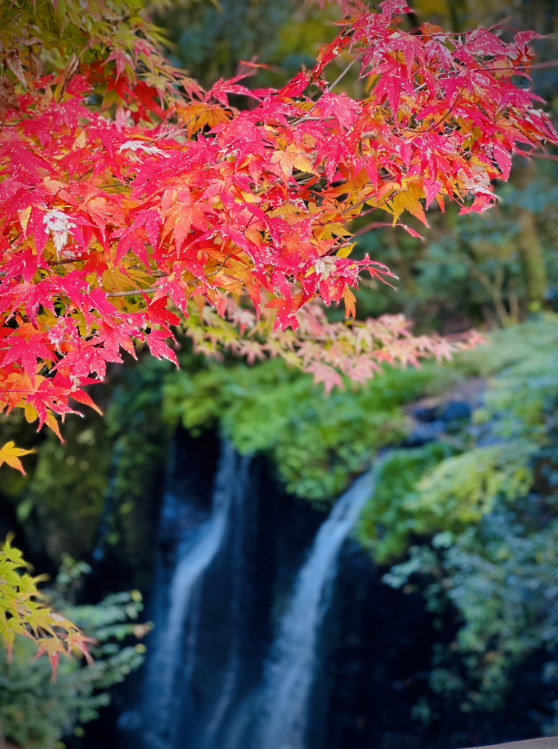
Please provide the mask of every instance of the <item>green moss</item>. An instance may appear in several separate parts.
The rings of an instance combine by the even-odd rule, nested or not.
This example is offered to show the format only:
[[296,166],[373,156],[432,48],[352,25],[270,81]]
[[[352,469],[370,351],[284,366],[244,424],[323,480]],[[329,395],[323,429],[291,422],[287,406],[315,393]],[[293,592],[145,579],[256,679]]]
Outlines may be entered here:
[[530,443],[517,441],[511,444],[497,445],[472,449],[460,455],[449,457],[423,475],[417,482],[415,500],[406,506],[421,519],[417,524],[419,532],[425,534],[448,530],[457,532],[478,521],[492,509],[497,499],[511,501],[518,499],[526,495],[533,481],[533,473],[528,463],[537,448]]
[[53,433],[48,434],[46,440],[40,445],[36,467],[24,491],[16,508],[21,521],[30,521],[38,524],[38,536],[44,539],[49,555],[55,562],[59,562],[64,551],[77,558],[87,556],[93,546],[104,502],[109,473],[111,446],[106,433],[106,426],[100,417],[91,416],[87,421],[76,417],[68,418],[64,425],[65,442],[61,443]]
[[313,500],[331,500],[346,488],[351,479],[366,468],[379,448],[400,443],[408,432],[409,424],[402,409],[402,405],[425,393],[443,389],[457,377],[453,371],[431,366],[405,370],[389,368],[365,387],[348,387],[325,396],[321,388],[313,384],[310,376],[288,368],[280,361],[274,360],[249,368],[242,365],[212,368],[194,373],[182,372],[172,373],[164,384],[164,414],[168,421],[178,420],[194,434],[217,425],[242,453],[265,451],[277,467],[278,474],[289,492]]
[[408,548],[413,537],[425,531],[425,519],[422,513],[416,511],[419,498],[418,483],[424,474],[452,454],[453,450],[448,444],[432,443],[419,448],[392,451],[381,463],[377,472],[375,488],[362,513],[358,528],[358,535],[365,548],[368,548],[377,561],[384,564],[404,555]]

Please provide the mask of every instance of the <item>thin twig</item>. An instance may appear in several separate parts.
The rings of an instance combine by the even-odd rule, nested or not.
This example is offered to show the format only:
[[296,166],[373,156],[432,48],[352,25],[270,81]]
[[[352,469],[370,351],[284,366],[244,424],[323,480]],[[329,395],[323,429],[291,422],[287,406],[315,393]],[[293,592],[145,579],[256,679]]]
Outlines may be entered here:
[[[323,96],[323,91],[318,99],[308,111],[306,114],[297,119],[293,120],[292,124],[293,126],[297,125],[306,120],[308,116],[312,113],[319,103],[322,96]],[[350,69],[356,60],[354,58],[332,84],[328,86],[328,92],[341,80]]]
[[345,68],[334,82],[328,86],[328,91],[331,91],[343,78],[348,72],[356,61],[355,57]]
[[148,287],[148,288],[125,290],[112,292],[107,292],[107,297],[122,297],[131,295],[135,295],[143,293],[153,293],[159,289],[159,287]]
[[459,91],[454,101],[444,116],[439,120],[425,130],[421,130],[416,132],[421,134],[430,132],[438,128],[449,116],[457,104],[465,87],[464,84]]

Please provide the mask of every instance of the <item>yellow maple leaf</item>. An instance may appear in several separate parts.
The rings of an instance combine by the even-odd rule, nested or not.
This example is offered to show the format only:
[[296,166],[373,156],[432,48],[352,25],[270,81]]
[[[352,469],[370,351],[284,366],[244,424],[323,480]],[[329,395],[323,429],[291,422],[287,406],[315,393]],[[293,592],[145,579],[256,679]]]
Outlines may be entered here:
[[352,316],[354,319],[356,316],[356,306],[355,308],[356,297],[349,288],[345,286],[342,293],[342,297],[344,301],[346,314],[347,317]]
[[424,193],[419,183],[413,182],[407,184],[403,190],[393,197],[391,204],[394,218],[393,221],[394,226],[402,212],[406,210],[421,221],[424,225],[428,226],[423,207],[419,198],[424,197]]
[[4,463],[17,470],[18,470],[25,475],[25,471],[19,457],[34,452],[34,450],[29,450],[16,447],[14,442],[10,440],[0,447],[0,466]]
[[271,163],[279,163],[283,174],[287,177],[292,176],[293,168],[303,172],[314,173],[314,168],[312,163],[307,156],[303,153],[293,144],[289,144],[284,150],[276,150],[271,156]]
[[186,129],[188,138],[192,138],[193,134],[202,129],[206,126],[211,128],[220,123],[230,120],[230,114],[223,107],[202,102],[194,102],[186,105],[177,107],[180,122]]

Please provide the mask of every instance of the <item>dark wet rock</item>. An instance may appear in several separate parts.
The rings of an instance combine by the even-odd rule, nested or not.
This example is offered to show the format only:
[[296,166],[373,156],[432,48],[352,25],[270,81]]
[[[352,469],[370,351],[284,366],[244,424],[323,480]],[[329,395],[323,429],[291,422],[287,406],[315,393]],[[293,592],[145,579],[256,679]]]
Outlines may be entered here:
[[409,436],[404,440],[403,447],[419,447],[430,442],[440,439],[441,435],[454,434],[464,428],[468,431],[476,428],[469,423],[473,412],[482,402],[482,395],[485,388],[485,381],[481,378],[471,378],[460,383],[444,394],[436,397],[424,398],[412,404],[405,409],[411,420],[411,428]]
[[441,404],[439,409],[440,411],[439,418],[445,422],[451,422],[469,419],[472,413],[472,408],[470,403],[463,400],[452,400],[445,403]]
[[437,423],[441,421],[447,423],[464,420],[470,418],[473,410],[471,403],[465,400],[449,400],[431,404],[420,403],[413,407],[409,411],[409,415],[417,421],[423,424],[430,424]]
[[415,425],[410,434],[405,440],[404,445],[408,447],[419,447],[427,443],[437,440],[445,431],[446,426],[444,421],[438,419],[431,422],[419,422]]
[[420,403],[411,408],[409,411],[410,416],[420,422],[429,423],[438,419],[439,404],[427,405]]

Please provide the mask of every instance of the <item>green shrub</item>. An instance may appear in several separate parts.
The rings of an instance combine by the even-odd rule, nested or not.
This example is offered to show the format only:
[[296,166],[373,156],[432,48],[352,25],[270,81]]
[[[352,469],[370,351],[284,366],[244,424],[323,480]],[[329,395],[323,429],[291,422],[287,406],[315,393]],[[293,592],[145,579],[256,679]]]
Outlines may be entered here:
[[45,656],[34,660],[34,644],[22,637],[16,638],[11,660],[4,648],[0,649],[0,725],[4,738],[16,743],[25,749],[56,749],[63,747],[62,738],[71,733],[82,735],[82,725],[98,717],[98,710],[110,702],[108,689],[141,665],[145,648],[142,644],[134,644],[134,640],[148,631],[148,626],[137,622],[142,608],[141,597],[137,591],[109,596],[95,606],[72,606],[62,598],[76,580],[76,575],[88,570],[87,565],[76,565],[66,556],[64,564],[53,590],[53,606],[81,627],[94,642],[92,653],[94,660],[93,665],[86,665],[77,657],[61,659],[55,681],[51,676],[51,666]]
[[439,391],[455,380],[456,374],[448,369],[438,369],[431,365],[405,370],[388,368],[366,386],[346,388],[324,397],[321,387],[314,385],[310,376],[288,368],[281,361],[273,360],[248,368],[243,365],[211,368],[193,373],[185,371],[170,374],[164,384],[164,413],[167,420],[180,422],[194,434],[217,425],[242,453],[265,452],[276,466],[278,474],[288,491],[311,500],[331,500],[340,494],[354,477],[370,464],[376,451],[382,447],[399,444],[408,432],[409,422],[401,406],[427,392]]

